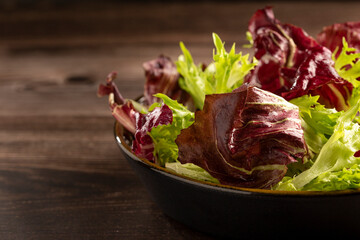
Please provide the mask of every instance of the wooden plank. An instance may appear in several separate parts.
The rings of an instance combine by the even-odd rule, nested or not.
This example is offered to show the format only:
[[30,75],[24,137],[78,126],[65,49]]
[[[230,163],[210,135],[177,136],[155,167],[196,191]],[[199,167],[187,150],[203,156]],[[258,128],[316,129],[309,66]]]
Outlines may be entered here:
[[113,120],[106,117],[76,117],[52,116],[15,118],[10,116],[1,118],[0,128],[0,239],[144,239],[149,238],[163,239],[188,237],[194,239],[211,239],[203,235],[193,231],[166,217],[154,204],[138,179],[131,170],[115,143],[112,133],[112,127]]
[[[126,98],[135,98],[142,94],[145,81],[144,71],[142,67],[143,62],[151,60],[163,53],[175,60],[180,53],[178,43],[171,46],[155,46],[150,45],[137,47],[119,47],[115,49],[89,50],[60,51],[55,53],[49,52],[26,51],[25,53],[18,52],[0,56],[0,102],[5,104],[0,104],[0,116],[21,115],[67,115],[110,116],[106,98],[98,99],[96,95],[98,84],[105,81],[106,76],[113,71],[118,71],[118,77],[116,82],[120,90]],[[188,48],[192,51],[194,58],[197,62],[210,62],[212,55],[212,46],[195,45],[189,44]]]
[[[3,12],[0,16],[0,27],[2,34],[1,43],[12,46],[21,45],[26,45],[24,38],[34,44],[38,41],[42,44],[51,45],[51,43],[59,45],[63,43],[72,44],[77,42],[78,46],[84,44],[96,45],[103,43],[113,44],[120,43],[132,43],[137,44],[147,42],[176,42],[180,40],[198,42],[206,41],[209,33],[216,32],[224,36],[225,40],[236,41],[244,38],[244,33],[249,19],[255,10],[264,7],[264,3],[260,2],[254,3],[245,2],[233,3],[167,3],[158,3],[110,4],[96,4],[76,5],[66,8],[49,8],[42,11],[32,9],[28,10]],[[358,13],[360,6],[359,2],[314,2],[310,3],[296,2],[284,2],[273,3],[276,15],[279,19],[302,27],[311,35],[318,33],[324,25],[329,25],[336,22],[353,21],[358,20]]]

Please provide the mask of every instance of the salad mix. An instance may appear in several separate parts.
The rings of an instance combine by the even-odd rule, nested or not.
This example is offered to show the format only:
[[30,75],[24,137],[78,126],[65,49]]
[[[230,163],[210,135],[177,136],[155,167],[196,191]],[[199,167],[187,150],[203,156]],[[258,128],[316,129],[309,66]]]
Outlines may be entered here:
[[216,33],[212,35],[214,44],[213,61],[209,64],[196,64],[184,43],[180,42],[181,54],[175,62],[163,55],[143,64],[146,80],[143,96],[139,101],[124,99],[114,81],[116,73],[109,74],[105,84],[99,85],[98,96],[108,95],[112,114],[132,136],[132,149],[134,154],[157,164],[171,171],[194,179],[240,187],[296,191],[302,190],[327,191],[360,188],[360,89],[360,23],[350,22],[325,27],[315,40],[299,27],[282,23],[275,16],[270,6],[255,12],[250,20],[247,34],[248,44],[254,51],[253,58],[236,51],[234,43],[228,52],[224,43]]

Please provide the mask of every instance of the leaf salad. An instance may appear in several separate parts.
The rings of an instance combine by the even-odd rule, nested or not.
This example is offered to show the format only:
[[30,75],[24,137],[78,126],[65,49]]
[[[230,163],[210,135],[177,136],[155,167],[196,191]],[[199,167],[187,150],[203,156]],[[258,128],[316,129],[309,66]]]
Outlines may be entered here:
[[235,43],[229,49],[217,34],[213,33],[213,60],[208,64],[197,64],[183,42],[179,42],[181,53],[176,62],[164,55],[143,64],[146,79],[143,96],[139,101],[124,98],[115,84],[116,73],[110,73],[105,84],[99,84],[98,96],[108,96],[112,115],[132,136],[132,151],[137,156],[150,161],[173,172],[193,179],[239,187],[294,191],[330,191],[360,188],[360,127],[359,123],[360,97],[360,22],[337,23],[323,28],[316,38],[311,37],[300,27],[280,22],[275,17],[271,6],[256,11],[250,20],[246,37],[250,42],[245,47],[253,49],[253,56],[236,51]]

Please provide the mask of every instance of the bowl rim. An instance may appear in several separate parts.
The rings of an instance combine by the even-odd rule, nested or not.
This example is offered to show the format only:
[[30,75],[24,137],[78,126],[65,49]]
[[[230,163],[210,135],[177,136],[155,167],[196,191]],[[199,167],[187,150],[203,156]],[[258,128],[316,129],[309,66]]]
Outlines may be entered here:
[[239,187],[203,181],[191,178],[177,173],[169,170],[154,163],[144,158],[139,157],[134,154],[131,148],[126,142],[125,138],[123,137],[124,133],[124,128],[119,122],[115,120],[114,129],[114,136],[118,146],[122,149],[124,153],[130,156],[132,160],[137,161],[145,165],[151,169],[166,175],[170,177],[176,178],[177,180],[191,184],[195,184],[199,186],[215,189],[221,191],[225,191],[223,190],[245,194],[256,194],[274,196],[280,195],[283,196],[300,196],[305,197],[324,196],[322,197],[351,195],[360,194],[360,188],[352,189],[329,191],[291,191],[275,190],[265,189],[251,188]]

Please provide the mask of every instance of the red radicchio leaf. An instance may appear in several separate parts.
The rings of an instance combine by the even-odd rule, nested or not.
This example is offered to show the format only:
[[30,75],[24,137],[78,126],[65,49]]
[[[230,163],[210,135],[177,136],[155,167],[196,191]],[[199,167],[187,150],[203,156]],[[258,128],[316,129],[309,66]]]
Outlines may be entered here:
[[136,110],[131,102],[124,99],[121,95],[114,81],[116,77],[116,73],[114,72],[109,74],[106,80],[106,84],[100,84],[98,90],[98,97],[109,95],[109,106],[115,119],[121,124],[130,132],[134,134],[134,138],[132,148],[133,152],[139,157],[145,158],[155,163],[154,153],[153,155],[154,147],[151,137],[146,133],[150,132],[153,127],[164,124],[171,124],[173,119],[172,111],[168,106],[163,103],[161,107],[157,107],[152,111],[146,114],[142,114]]
[[302,159],[307,151],[297,107],[289,103],[284,99],[264,90],[244,85],[231,93],[210,95],[206,96],[203,110],[195,112],[195,123],[188,128],[182,130],[176,141],[179,148],[179,156],[178,160],[182,163],[193,163],[203,168],[222,183],[235,186],[257,188],[269,188],[280,181],[287,171],[286,165],[297,161],[296,157]]
[[147,114],[143,114],[139,113],[136,116],[136,131],[134,135],[135,138],[133,142],[132,149],[135,154],[139,157],[145,158],[150,161],[155,162],[154,153],[154,147],[152,139],[148,133],[153,127],[157,127],[159,125],[164,125],[171,124],[173,120],[173,116],[172,111],[167,105],[163,104],[161,107],[157,107],[152,111]]
[[123,125],[126,129],[132,133],[135,133],[136,114],[138,114],[133,105],[130,101],[126,101],[122,96],[119,91],[114,81],[117,75],[114,71],[108,75],[105,85],[101,83],[98,88],[98,96],[101,97],[109,95],[109,105],[113,115],[115,119]]
[[98,91],[98,96],[101,97],[108,95],[110,95],[112,92],[114,95],[114,102],[118,104],[122,104],[126,101],[125,100],[120,93],[115,83],[114,84],[114,80],[117,76],[117,73],[115,72],[110,72],[112,73],[108,74],[105,85],[101,83],[99,86]]
[[329,48],[333,53],[337,47],[339,48],[336,53],[336,57],[339,55],[343,46],[342,41],[343,37],[345,38],[350,48],[354,48],[360,51],[360,22],[347,22],[343,23],[339,23],[324,27],[322,31],[317,35],[317,41],[322,45]]
[[351,83],[341,79],[341,78],[333,67],[334,63],[332,59],[330,50],[322,46],[318,46],[308,49],[306,52],[306,58],[298,68],[296,74],[293,86],[290,91],[282,93],[283,97],[288,100],[307,94],[316,95],[320,95],[319,102],[328,107],[334,107],[339,110],[347,109],[348,105],[346,101],[350,96],[351,91],[353,87]]
[[159,102],[161,100],[153,96],[153,95],[158,93],[162,93],[179,102],[190,107],[193,105],[190,95],[185,91],[181,89],[178,83],[179,75],[175,64],[171,60],[170,58],[162,55],[161,54],[158,58],[144,63],[143,67],[145,71],[146,81],[144,89],[144,96],[148,106],[155,102]]
[[330,51],[320,45],[312,38],[300,28],[289,24],[282,24],[275,18],[271,7],[256,11],[251,19],[249,25],[249,30],[254,40],[255,57],[260,61],[253,71],[246,77],[245,82],[251,86],[255,86],[274,93],[281,96],[285,96],[289,100],[309,93],[313,94],[320,95],[319,101],[326,104],[327,107],[334,107],[338,110],[348,109],[347,100],[352,90],[352,85],[346,81],[341,79],[334,69]]
[[292,75],[288,76],[287,74],[290,70],[283,71],[284,67],[286,69],[296,68],[302,61],[304,57],[304,51],[309,48],[318,45],[315,40],[308,36],[301,28],[288,24],[281,24],[280,21],[275,18],[271,7],[267,7],[267,8],[256,11],[250,20],[248,29],[254,39],[255,57],[260,61],[252,73],[248,75],[245,81],[261,88],[272,92],[279,95],[283,92],[288,91],[293,84],[293,80]]

